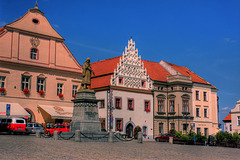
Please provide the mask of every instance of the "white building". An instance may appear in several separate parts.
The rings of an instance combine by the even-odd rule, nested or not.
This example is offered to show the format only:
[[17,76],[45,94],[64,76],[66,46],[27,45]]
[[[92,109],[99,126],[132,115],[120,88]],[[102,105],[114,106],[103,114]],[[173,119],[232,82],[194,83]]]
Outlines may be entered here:
[[[97,99],[101,100],[99,104],[99,116],[101,120],[102,129],[110,130],[110,127],[115,132],[119,131],[120,133],[125,134],[129,137],[133,137],[134,128],[139,125],[142,129],[144,135],[146,135],[145,138],[153,138],[153,101],[152,86],[152,82],[148,75],[140,56],[138,56],[138,51],[135,47],[135,43],[131,38],[128,42],[128,45],[125,49],[125,53],[121,56],[97,62],[91,64],[96,76],[92,78],[92,83],[91,88],[95,90]],[[111,105],[112,109],[109,109]]]

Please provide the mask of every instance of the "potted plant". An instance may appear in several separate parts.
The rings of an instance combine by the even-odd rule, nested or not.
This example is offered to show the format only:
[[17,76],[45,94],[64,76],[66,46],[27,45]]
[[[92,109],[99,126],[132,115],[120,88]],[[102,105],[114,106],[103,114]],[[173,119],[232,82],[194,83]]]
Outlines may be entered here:
[[150,112],[150,108],[145,108],[146,113],[147,112]]
[[76,95],[77,94],[73,95],[73,98],[76,99]]

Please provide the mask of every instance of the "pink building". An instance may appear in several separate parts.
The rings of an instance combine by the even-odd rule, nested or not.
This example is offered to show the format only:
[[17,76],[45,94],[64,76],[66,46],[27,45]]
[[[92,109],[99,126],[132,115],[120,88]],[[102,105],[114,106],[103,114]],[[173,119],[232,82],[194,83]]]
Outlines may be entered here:
[[[43,13],[38,9],[37,2],[33,9],[29,9],[23,16],[15,21],[0,28],[0,100],[0,116],[2,117],[6,116],[6,104],[10,104],[11,108],[11,116],[24,117],[28,116],[28,121],[43,123],[59,123],[70,120],[72,115],[73,104],[71,101],[75,96],[77,90],[80,86],[81,82],[81,75],[82,69],[80,65],[64,43],[64,38],[55,31]],[[18,110],[18,114],[13,114]],[[26,110],[21,110],[22,107]]]

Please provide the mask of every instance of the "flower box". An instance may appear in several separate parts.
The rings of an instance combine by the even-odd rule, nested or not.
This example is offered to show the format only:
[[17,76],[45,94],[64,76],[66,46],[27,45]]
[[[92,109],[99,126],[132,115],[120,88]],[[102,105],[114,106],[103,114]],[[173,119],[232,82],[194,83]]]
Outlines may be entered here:
[[59,98],[63,98],[63,94],[61,93],[58,94]]
[[146,112],[150,112],[150,108],[146,108],[145,110]]
[[23,91],[24,94],[29,94],[30,92],[31,91],[27,88],[24,88]]
[[6,92],[6,90],[3,86],[1,89],[0,87],[0,92],[2,93]]
[[76,95],[73,95],[73,98],[76,99]]
[[42,96],[46,93],[42,90],[38,90],[40,91],[38,93]]

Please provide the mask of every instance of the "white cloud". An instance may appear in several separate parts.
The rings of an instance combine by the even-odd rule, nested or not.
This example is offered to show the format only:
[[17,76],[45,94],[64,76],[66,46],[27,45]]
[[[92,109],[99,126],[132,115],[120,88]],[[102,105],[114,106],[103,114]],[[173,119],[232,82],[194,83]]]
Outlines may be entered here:
[[0,27],[2,27],[6,25],[8,23],[4,21],[1,21],[0,23]]
[[226,111],[232,109],[228,107],[225,107],[220,110]]
[[55,24],[52,25],[56,28],[59,28],[59,25]]
[[225,41],[231,43],[235,43],[236,41],[230,38],[224,38]]

